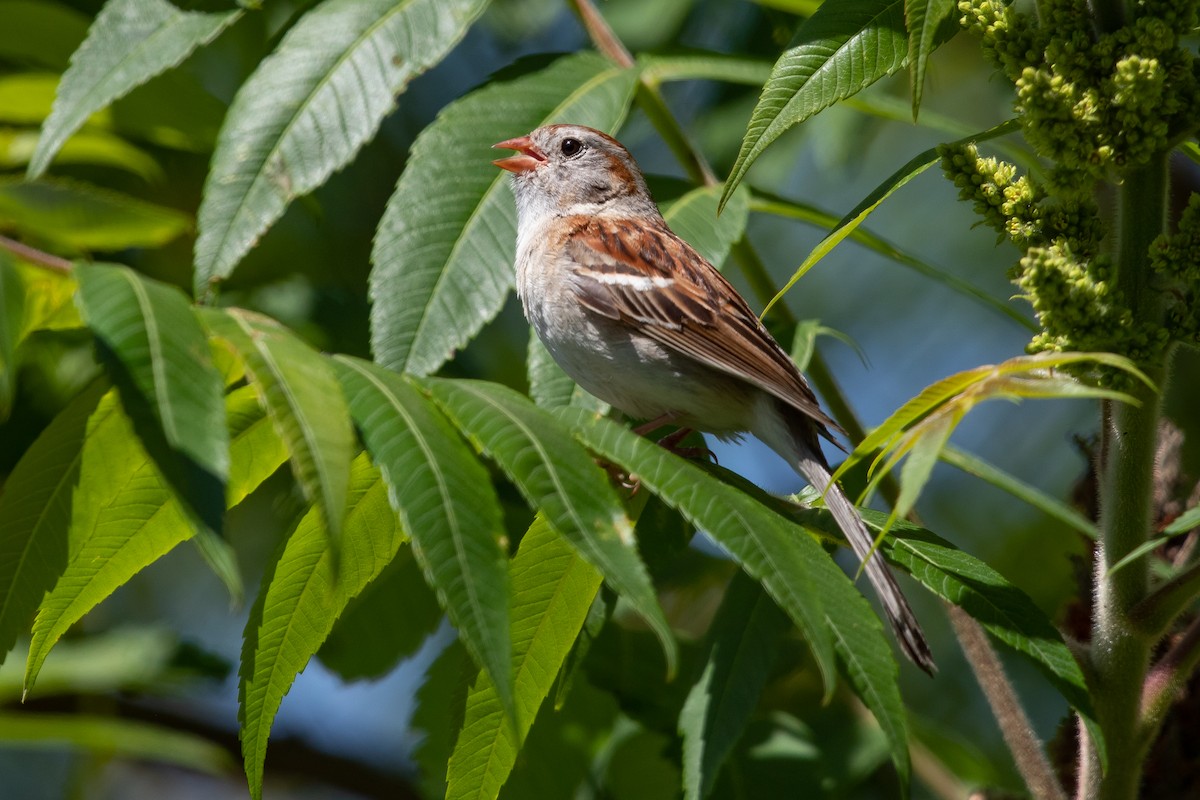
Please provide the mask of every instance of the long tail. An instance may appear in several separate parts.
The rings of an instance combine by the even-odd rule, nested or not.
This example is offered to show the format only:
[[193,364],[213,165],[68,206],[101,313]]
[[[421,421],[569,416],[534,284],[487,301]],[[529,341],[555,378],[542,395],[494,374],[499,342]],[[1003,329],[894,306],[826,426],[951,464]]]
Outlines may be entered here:
[[[868,559],[874,540],[855,508],[838,485],[831,482],[831,473],[823,456],[816,447],[815,436],[806,436],[807,431],[793,431],[792,442],[797,470],[815,489],[824,493],[825,503],[860,560]],[[876,552],[865,563],[865,573],[875,590],[902,649],[909,659],[931,676],[936,672],[936,666],[922,630],[894,577],[880,556]]]

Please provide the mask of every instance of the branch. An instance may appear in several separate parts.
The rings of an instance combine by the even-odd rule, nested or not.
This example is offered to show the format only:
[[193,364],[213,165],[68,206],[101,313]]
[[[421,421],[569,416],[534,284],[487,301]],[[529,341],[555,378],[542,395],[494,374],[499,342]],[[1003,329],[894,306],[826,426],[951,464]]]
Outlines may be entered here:
[[1066,796],[1046,756],[1043,745],[1022,708],[998,658],[980,624],[958,607],[947,604],[948,614],[958,639],[1000,727],[1003,737],[1032,796],[1041,800],[1066,800]]
[[62,274],[70,274],[73,270],[74,266],[72,262],[34,248],[4,236],[0,235],[0,248],[9,252],[29,263],[42,268]]

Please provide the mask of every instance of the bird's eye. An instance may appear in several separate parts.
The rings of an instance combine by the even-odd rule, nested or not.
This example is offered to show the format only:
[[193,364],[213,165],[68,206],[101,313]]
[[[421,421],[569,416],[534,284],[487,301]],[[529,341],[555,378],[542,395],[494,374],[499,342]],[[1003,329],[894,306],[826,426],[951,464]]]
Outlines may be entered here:
[[561,144],[561,151],[566,157],[571,157],[577,154],[583,149],[583,145],[579,140],[572,138],[565,138]]

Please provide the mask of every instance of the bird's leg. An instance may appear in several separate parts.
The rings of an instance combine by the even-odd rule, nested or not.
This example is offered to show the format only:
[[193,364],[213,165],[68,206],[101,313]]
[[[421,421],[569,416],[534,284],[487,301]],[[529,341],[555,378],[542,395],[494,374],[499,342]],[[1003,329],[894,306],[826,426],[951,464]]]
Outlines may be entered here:
[[[681,447],[680,443],[693,432],[693,428],[683,427],[659,439],[657,443],[669,451],[686,459],[710,459],[717,464],[717,459],[714,453],[707,447]],[[640,435],[644,435],[653,431],[678,419],[678,412],[667,412],[635,428],[634,432]]]

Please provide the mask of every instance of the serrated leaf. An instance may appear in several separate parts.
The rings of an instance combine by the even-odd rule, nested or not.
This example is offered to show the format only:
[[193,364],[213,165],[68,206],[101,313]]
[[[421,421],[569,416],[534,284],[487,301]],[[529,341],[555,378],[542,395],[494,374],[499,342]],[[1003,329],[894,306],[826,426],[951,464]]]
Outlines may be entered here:
[[677,646],[647,572],[637,552],[632,525],[606,475],[558,422],[523,396],[503,386],[477,381],[428,379],[426,384],[447,415],[475,444],[497,462],[518,487],[529,504],[546,515],[550,525],[577,549],[582,557],[601,572],[610,586],[625,598],[656,634],[666,655],[669,674],[674,674],[677,664]]
[[239,309],[219,310],[201,309],[202,321],[213,334],[227,341],[241,357],[278,432],[288,448],[293,469],[301,488],[324,516],[325,528],[336,541],[343,516],[354,440],[347,405],[331,366],[314,350],[285,328],[269,318]]
[[27,175],[31,180],[40,176],[69,137],[85,123],[89,116],[153,77],[180,63],[195,49],[209,42],[242,14],[241,10],[210,13],[183,11],[166,0],[109,0],[94,21],[83,44],[75,51],[59,85],[53,109],[43,126],[36,150],[30,160]]
[[302,669],[324,641],[344,608],[390,563],[407,537],[387,499],[387,489],[378,471],[364,453],[354,461],[342,542],[336,558],[328,531],[324,530],[324,515],[314,508],[304,515],[268,569],[246,625],[239,676],[239,714],[242,751],[251,795],[257,800],[262,796],[263,767],[270,729],[283,698]]
[[140,275],[126,267],[91,263],[75,271],[79,283],[78,306],[97,341],[99,354],[122,397],[122,403],[145,447],[180,498],[212,532],[220,531],[224,512],[225,485],[229,472],[229,438],[225,423],[223,381],[212,363],[207,338],[182,291]]
[[[882,549],[889,560],[907,570],[919,581],[940,597],[962,608],[1001,641],[1031,659],[1069,703],[1085,717],[1092,717],[1090,696],[1082,672],[1058,630],[1026,594],[987,565],[926,530],[901,522],[896,524],[893,536],[885,540]],[[884,517],[877,512],[864,511],[864,521],[878,529]]]
[[683,742],[683,784],[685,800],[701,800],[710,794],[723,761],[733,748],[754,711],[771,670],[780,637],[791,628],[791,622],[756,582],[741,572],[734,575],[707,636],[708,652],[703,672],[690,691],[679,716],[679,732]]
[[19,635],[27,631],[31,615],[66,567],[71,549],[68,536],[73,509],[73,499],[80,476],[80,464],[85,440],[105,387],[97,385],[84,391],[54,418],[22,456],[6,480],[0,498],[0,664],[4,661]]
[[[927,169],[940,161],[940,156],[936,147],[921,153],[899,168],[848,213],[821,242],[817,244],[797,269],[787,283],[765,307],[762,316],[791,289],[801,277],[858,227],[874,210],[896,191]],[[1016,131],[1019,126],[1016,120],[1010,120],[985,131],[967,137],[953,144],[980,142]]]
[[185,214],[114,192],[100,189],[76,181],[46,180],[30,183],[0,178],[0,228],[14,228],[34,238],[71,252],[111,251],[134,247],[158,247],[180,236],[190,228],[192,222]]
[[507,555],[501,543],[504,531],[500,505],[486,470],[431,401],[399,374],[362,360],[340,357],[333,361],[355,421],[388,486],[389,500],[411,536],[428,583],[436,592],[476,662],[488,672],[508,710],[513,709],[508,588]]
[[937,36],[941,27],[957,10],[957,3],[953,0],[905,0],[905,16],[908,33],[908,46],[907,59],[910,71],[910,83],[912,98],[912,116],[914,120],[918,117],[928,59],[937,45]]
[[[420,375],[433,373],[499,312],[514,282],[516,213],[506,173],[493,166],[490,148],[499,138],[526,133],[547,122],[568,121],[614,132],[624,118],[632,98],[637,75],[594,54],[584,53],[563,57],[538,72],[507,80],[498,79],[448,106],[416,139],[408,162],[377,230],[372,256],[371,293],[372,349],[377,362],[396,370]],[[429,193],[429,185],[453,186],[453,191]]]
[[539,515],[524,537],[511,566],[513,593],[513,674],[515,679],[516,715],[514,726],[508,722],[494,684],[481,672],[468,694],[464,721],[448,764],[446,798],[495,798],[515,765],[518,753],[584,623],[602,580],[601,575],[578,555],[577,551],[555,532],[545,516]]
[[[54,525],[70,544],[66,570],[38,607],[26,669],[26,690],[33,685],[48,653],[68,628],[140,571],[194,535],[194,527],[138,440],[114,392],[108,392],[88,421],[82,451],[60,480],[74,480],[69,497],[54,500],[66,504],[65,517],[56,518]],[[269,427],[261,425],[248,402],[253,399],[248,392],[235,392],[226,399],[232,420],[236,420],[230,447],[233,465],[228,488],[230,500],[241,499],[281,466],[287,454]]]
[[637,475],[641,483],[698,528],[703,529],[731,553],[744,569],[764,586],[804,634],[820,668],[827,691],[831,691],[835,682],[833,640],[825,620],[822,597],[831,583],[849,581],[812,538],[801,535],[784,520],[743,493],[715,479],[701,469],[612,422],[584,410],[565,408],[553,410],[584,444],[604,458]]
[[756,105],[722,198],[723,206],[759,155],[784,132],[840,100],[850,96],[903,66],[907,53],[907,41],[904,30],[903,9],[904,0],[841,0],[831,3],[824,3],[801,25],[788,49],[778,59]]
[[718,217],[718,204],[722,190],[721,186],[707,186],[694,189],[664,207],[663,216],[672,230],[691,245],[714,266],[720,268],[734,243],[743,237],[748,217],[748,192],[744,190],[735,191]]
[[304,14],[238,91],[221,130],[199,210],[195,265],[195,294],[206,295],[216,283],[228,276],[255,242],[283,213],[290,201],[322,184],[334,171],[345,165],[372,136],[411,80],[442,60],[487,5],[487,0],[328,0]]

